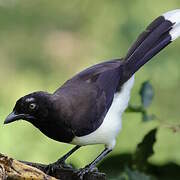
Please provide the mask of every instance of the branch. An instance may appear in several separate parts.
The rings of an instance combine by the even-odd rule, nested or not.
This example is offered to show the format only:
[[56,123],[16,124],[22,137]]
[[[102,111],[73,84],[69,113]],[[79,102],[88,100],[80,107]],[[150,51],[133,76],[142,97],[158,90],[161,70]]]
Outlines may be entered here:
[[[29,179],[48,180],[54,180],[58,179],[65,180],[78,180],[79,178],[77,175],[77,170],[72,168],[65,168],[61,167],[54,169],[54,170],[53,174],[46,174],[46,169],[47,165],[36,163],[27,162],[21,161],[21,162],[8,157],[3,155],[4,154],[0,154],[0,179],[4,180],[8,178],[9,179],[15,180],[20,179],[20,180],[25,179],[25,180]],[[104,180],[106,179],[105,174],[97,172],[91,172],[86,174],[83,179],[86,180]]]
[[56,178],[52,177],[48,175],[47,175],[43,172],[38,169],[31,166],[29,166],[18,161],[8,157],[1,154],[0,155],[0,179],[11,179],[15,180],[20,179],[37,179],[56,180]]

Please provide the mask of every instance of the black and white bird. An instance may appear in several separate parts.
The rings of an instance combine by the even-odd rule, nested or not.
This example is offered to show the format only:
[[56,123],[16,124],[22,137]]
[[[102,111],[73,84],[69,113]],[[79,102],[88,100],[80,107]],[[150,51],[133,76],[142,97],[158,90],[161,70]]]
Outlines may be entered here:
[[6,124],[21,119],[25,120],[31,123],[43,133],[50,138],[60,142],[68,143],[76,145],[73,149],[61,158],[55,163],[57,165],[64,162],[70,155],[82,146],[94,144],[105,144],[105,150],[92,162],[80,171],[81,175],[93,169],[99,161],[115,148],[116,138],[122,127],[122,122],[121,118],[123,113],[127,107],[130,97],[130,93],[134,83],[134,74],[146,63],[154,56],[169,44],[180,36],[180,9],[176,10],[170,11],[155,19],[137,39],[131,47],[124,58],[107,61],[90,67],[79,73],[67,81],[52,94],[47,92],[40,91],[32,93],[20,98],[16,103],[12,113],[8,115],[4,123]]

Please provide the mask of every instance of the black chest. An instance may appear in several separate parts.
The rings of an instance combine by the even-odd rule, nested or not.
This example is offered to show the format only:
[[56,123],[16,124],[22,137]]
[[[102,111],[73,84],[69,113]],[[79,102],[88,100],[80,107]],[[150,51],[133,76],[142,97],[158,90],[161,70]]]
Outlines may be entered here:
[[41,124],[34,124],[41,132],[50,138],[57,141],[62,142],[68,143],[71,142],[74,137],[74,136],[71,130],[63,125],[59,125],[55,123],[45,123]]

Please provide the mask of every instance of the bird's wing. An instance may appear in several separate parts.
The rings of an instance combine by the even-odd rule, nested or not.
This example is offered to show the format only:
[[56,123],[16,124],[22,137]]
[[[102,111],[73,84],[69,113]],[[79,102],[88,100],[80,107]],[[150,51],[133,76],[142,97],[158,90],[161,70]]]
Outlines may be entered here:
[[59,97],[59,103],[64,105],[57,105],[57,107],[60,107],[60,115],[65,122],[64,123],[71,128],[76,136],[83,136],[88,134],[92,132],[100,126],[107,112],[110,107],[115,93],[119,84],[120,78],[120,69],[121,61],[111,61],[99,64],[89,68],[83,71],[65,83],[62,87],[57,90],[54,94]]

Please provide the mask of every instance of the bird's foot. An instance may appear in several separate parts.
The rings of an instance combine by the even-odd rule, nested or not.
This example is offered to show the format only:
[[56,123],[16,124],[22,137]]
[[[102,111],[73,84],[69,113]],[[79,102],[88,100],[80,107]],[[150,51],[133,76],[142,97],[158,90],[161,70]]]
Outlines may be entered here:
[[97,167],[96,167],[87,166],[83,168],[78,170],[77,172],[77,176],[78,176],[80,180],[83,180],[84,175],[90,172],[92,172],[96,171],[94,172],[98,171]]
[[54,164],[48,164],[45,169],[45,173],[49,175],[54,174],[52,173],[56,170],[54,169],[57,169],[57,166]]
[[47,167],[45,169],[45,173],[49,175],[53,174],[57,169],[66,169],[64,168],[68,169],[66,168],[72,168],[72,166],[68,164],[67,164],[63,161],[61,162],[57,162],[47,165]]

